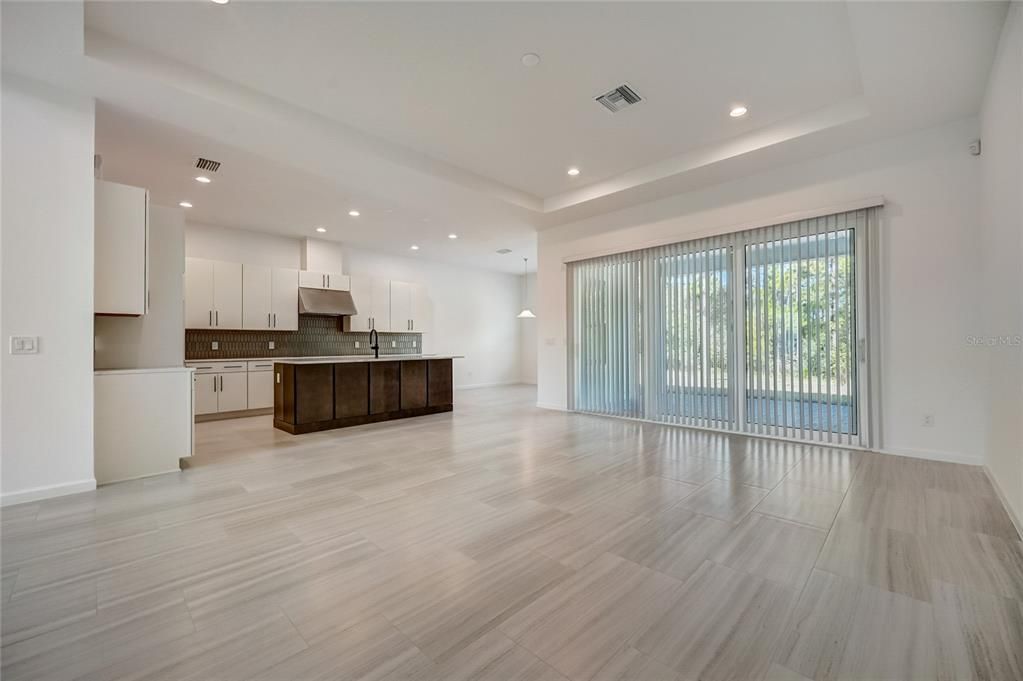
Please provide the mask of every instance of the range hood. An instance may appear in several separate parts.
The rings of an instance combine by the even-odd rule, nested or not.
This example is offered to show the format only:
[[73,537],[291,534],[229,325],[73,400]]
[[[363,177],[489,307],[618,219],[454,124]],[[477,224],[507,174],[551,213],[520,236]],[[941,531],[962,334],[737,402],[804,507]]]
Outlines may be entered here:
[[334,316],[351,316],[357,314],[357,310],[350,292],[300,287],[299,292],[299,314]]

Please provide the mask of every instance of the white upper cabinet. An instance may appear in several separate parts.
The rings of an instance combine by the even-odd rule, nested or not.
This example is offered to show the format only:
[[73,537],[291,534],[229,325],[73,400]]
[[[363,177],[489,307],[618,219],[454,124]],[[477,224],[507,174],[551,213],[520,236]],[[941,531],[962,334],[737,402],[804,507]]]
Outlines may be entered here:
[[298,298],[299,276],[298,270],[286,268],[274,268],[271,273],[272,282],[271,293],[271,309],[273,329],[278,330],[298,330]]
[[411,331],[412,322],[411,293],[412,285],[406,282],[391,280],[390,285],[390,329],[397,332],[404,331]]
[[372,329],[379,331],[389,331],[394,330],[391,325],[390,284],[389,280],[353,275],[350,279],[350,289],[358,314],[345,318],[344,327],[346,331],[368,331]]
[[185,318],[186,328],[204,328],[241,329],[243,314],[243,289],[242,264],[195,258],[186,258],[185,277]]
[[432,303],[428,295],[425,285],[419,284],[410,284],[411,312],[411,332],[428,333],[432,331],[433,314]]
[[94,209],[95,237],[94,311],[98,314],[143,316],[148,310],[149,260],[148,250],[149,238],[149,195],[146,189],[96,180]]
[[280,268],[273,268],[255,265],[243,265],[243,328],[257,330],[298,330],[298,295],[299,273],[296,269]]
[[346,291],[350,291],[350,277],[339,273],[333,273],[303,270],[299,272],[299,285],[304,288],[313,288]]

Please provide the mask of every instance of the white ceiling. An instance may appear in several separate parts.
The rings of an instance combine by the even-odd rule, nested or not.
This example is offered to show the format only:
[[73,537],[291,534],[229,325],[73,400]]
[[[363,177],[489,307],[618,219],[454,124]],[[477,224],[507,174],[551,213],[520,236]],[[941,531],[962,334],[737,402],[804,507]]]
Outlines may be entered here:
[[[410,239],[425,245],[422,256],[516,272],[518,258],[493,254],[501,246],[532,256],[536,230],[755,171],[976,113],[1005,11],[1006,3],[314,3],[233,1],[227,5],[201,2],[87,2],[83,20],[81,7],[4,4],[3,68],[59,83],[99,98],[97,148],[104,154],[107,177],[143,180],[162,201],[194,197],[196,219],[299,236],[323,222],[334,238],[406,254]],[[603,110],[592,97],[626,81],[647,100],[617,115]],[[216,183],[197,192],[187,166],[198,153],[225,162]],[[526,51],[541,55],[541,65],[526,69],[519,60]],[[731,119],[727,110],[738,102],[750,107],[745,119]],[[344,213],[355,203],[364,214],[355,225]],[[573,164],[583,170],[575,179],[564,173]],[[463,238],[449,243],[445,235],[453,229]]]

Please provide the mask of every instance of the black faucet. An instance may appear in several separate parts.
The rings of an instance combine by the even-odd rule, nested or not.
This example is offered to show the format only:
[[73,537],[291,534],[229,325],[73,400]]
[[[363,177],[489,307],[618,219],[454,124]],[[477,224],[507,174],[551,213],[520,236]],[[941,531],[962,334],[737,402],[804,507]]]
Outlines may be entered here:
[[375,358],[379,358],[379,344],[378,333],[375,328],[370,331],[369,343],[370,341],[370,349],[374,350]]

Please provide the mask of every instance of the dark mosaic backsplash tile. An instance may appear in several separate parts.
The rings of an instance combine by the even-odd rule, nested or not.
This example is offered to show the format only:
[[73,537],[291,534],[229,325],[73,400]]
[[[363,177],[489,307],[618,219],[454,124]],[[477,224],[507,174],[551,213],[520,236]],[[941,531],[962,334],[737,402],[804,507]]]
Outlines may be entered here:
[[[369,347],[369,332],[343,332],[340,317],[299,316],[299,327],[297,331],[185,330],[185,357],[189,360],[320,356],[343,355],[373,355]],[[421,354],[421,334],[411,333],[380,333],[380,355]],[[210,348],[213,341],[219,342],[219,349],[215,351]],[[268,341],[275,341],[275,350],[268,350]],[[360,344],[359,348],[354,347],[356,342]],[[397,346],[392,348],[392,340]]]

